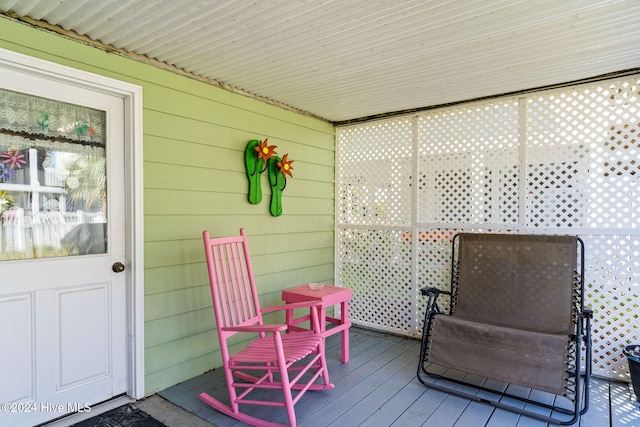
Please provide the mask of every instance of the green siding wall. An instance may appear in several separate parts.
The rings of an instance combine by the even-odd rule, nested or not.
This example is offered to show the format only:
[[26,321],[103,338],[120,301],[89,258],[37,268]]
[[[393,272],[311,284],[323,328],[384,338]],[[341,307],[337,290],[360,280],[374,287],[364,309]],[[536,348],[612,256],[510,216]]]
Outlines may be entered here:
[[[308,282],[333,283],[335,130],[330,123],[298,114],[237,94],[2,18],[0,22],[0,47],[143,86],[144,122],[145,359],[146,393],[150,394],[221,365],[212,313],[201,236],[206,228],[214,235],[236,234],[241,226],[247,230],[255,273],[263,304],[270,305],[280,303],[280,289]],[[267,177],[263,176],[263,202],[256,206],[247,202],[248,183],[244,171],[244,149],[248,141],[267,137],[281,155],[287,153],[294,162],[293,178],[288,180],[283,198],[284,212],[280,218],[269,215],[270,190]]]

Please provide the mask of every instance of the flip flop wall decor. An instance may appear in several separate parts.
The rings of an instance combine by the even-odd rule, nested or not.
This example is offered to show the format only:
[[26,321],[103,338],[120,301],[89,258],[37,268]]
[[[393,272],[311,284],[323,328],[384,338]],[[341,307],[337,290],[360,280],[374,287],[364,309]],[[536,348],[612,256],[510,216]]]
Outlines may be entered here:
[[268,138],[263,141],[251,140],[247,145],[245,151],[245,164],[247,177],[249,181],[249,188],[248,199],[251,204],[259,204],[262,199],[262,191],[260,177],[265,170],[268,170],[269,182],[272,192],[270,204],[270,212],[272,216],[279,216],[283,213],[282,204],[282,193],[286,186],[286,175],[292,177],[293,161],[288,159],[288,153],[281,158],[276,155],[275,149],[278,146],[268,145]]
[[270,204],[270,212],[272,216],[280,216],[282,213],[282,192],[286,186],[286,181],[278,165],[281,159],[275,155],[268,163],[269,180],[272,191],[272,194]]
[[249,182],[249,186],[248,199],[251,204],[259,204],[262,198],[262,191],[260,183],[260,175],[264,166],[264,162],[262,158],[258,156],[258,153],[255,149],[260,147],[260,141],[256,140],[251,140],[247,145],[245,152],[245,162],[246,172]]

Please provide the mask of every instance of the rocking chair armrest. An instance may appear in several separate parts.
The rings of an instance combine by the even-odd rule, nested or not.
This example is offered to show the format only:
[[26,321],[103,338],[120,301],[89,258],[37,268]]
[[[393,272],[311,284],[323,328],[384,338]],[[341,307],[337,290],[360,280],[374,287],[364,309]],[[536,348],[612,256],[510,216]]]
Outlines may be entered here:
[[422,295],[426,296],[427,295],[435,295],[436,297],[440,295],[441,294],[447,295],[451,295],[451,292],[449,291],[442,290],[435,287],[424,287],[420,289]]
[[321,332],[319,315],[322,305],[322,300],[307,300],[309,301],[304,301],[266,308],[259,310],[263,313],[271,311],[281,310],[288,310],[291,314],[295,308],[311,308],[309,318],[310,316],[310,320],[311,330],[317,333]]
[[316,300],[310,300],[308,301],[304,301],[296,303],[292,303],[278,306],[274,306],[266,308],[262,308],[259,310],[263,313],[274,311],[291,309],[300,308],[319,307],[322,305],[322,301]]
[[285,324],[265,324],[263,325],[237,326],[231,326],[221,328],[225,331],[246,332],[250,332],[257,333],[262,332],[266,333],[271,332],[279,332],[287,330],[288,326]]

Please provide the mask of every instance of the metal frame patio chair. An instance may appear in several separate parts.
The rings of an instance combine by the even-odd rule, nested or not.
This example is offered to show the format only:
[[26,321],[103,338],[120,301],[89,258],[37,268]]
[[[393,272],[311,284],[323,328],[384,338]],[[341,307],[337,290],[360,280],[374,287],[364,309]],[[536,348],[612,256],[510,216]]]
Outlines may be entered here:
[[[571,425],[588,410],[589,384],[591,373],[591,325],[592,311],[584,305],[584,243],[575,236],[461,233],[455,236],[452,243],[452,273],[450,290],[428,287],[420,289],[427,299],[417,378],[426,386],[554,424]],[[529,397],[510,391],[509,383],[548,393],[530,393]],[[505,387],[499,389],[484,386],[486,379],[496,380]]]
[[[299,303],[261,309],[251,264],[245,231],[241,228],[239,236],[212,238],[207,230],[203,232],[204,244],[217,330],[230,403],[226,404],[204,392],[199,395],[200,399],[219,411],[246,423],[257,426],[272,426],[279,425],[242,412],[239,406],[247,404],[282,407],[286,409],[290,426],[297,426],[294,405],[307,390],[325,390],[335,387],[330,383],[324,351],[324,340],[320,332],[318,312],[321,301]],[[311,308],[312,330],[287,333],[287,324],[264,324],[263,313],[299,307]],[[261,393],[270,390],[281,390],[283,399],[265,400]],[[240,333],[249,334],[249,343],[239,350],[232,353],[240,345],[237,337],[231,338]]]

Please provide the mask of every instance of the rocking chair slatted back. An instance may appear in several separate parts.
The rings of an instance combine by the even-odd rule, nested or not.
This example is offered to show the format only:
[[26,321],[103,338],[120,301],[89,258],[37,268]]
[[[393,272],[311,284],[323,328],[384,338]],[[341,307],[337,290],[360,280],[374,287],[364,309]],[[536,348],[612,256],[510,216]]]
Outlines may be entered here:
[[[220,309],[215,311],[219,333],[233,335],[229,332],[224,333],[221,329],[226,327],[243,325],[262,324],[262,317],[258,309],[259,305],[253,277],[253,272],[247,248],[243,243],[245,239],[245,232],[241,229],[241,235],[219,239],[206,252],[207,259],[212,267],[209,271],[210,282],[214,284],[211,288],[213,303]],[[210,239],[209,233],[205,231],[205,239]]]

